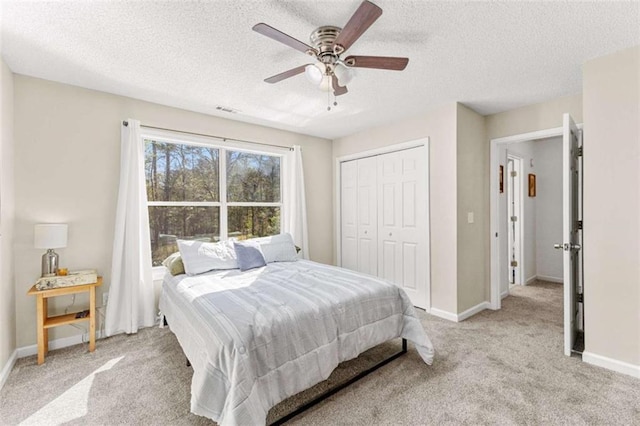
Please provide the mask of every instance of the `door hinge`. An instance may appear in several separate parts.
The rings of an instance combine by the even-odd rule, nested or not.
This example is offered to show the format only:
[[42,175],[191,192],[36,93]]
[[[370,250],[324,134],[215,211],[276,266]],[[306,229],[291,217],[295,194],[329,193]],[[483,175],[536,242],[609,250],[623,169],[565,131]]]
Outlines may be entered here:
[[578,230],[582,230],[583,228],[583,222],[582,220],[578,220],[577,222],[576,220],[576,229]]
[[510,219],[512,222],[516,222],[517,220],[517,216],[511,216]]
[[577,296],[577,302],[579,303],[583,303],[584,300],[583,295],[582,293],[578,293]]
[[511,175],[512,177],[516,177],[517,176],[517,172],[515,171],[511,171]]
[[583,147],[578,147],[576,153],[577,157],[582,157],[583,155]]
[[518,266],[518,262],[514,260],[513,261],[512,260],[510,264],[512,267],[516,267]]

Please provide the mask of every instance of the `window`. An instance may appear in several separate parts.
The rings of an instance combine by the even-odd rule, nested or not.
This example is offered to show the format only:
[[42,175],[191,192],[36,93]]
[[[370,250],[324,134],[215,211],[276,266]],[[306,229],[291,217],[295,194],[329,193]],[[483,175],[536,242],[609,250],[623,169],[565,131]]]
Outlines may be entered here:
[[206,145],[154,137],[145,137],[145,172],[153,266],[159,266],[167,256],[177,251],[177,239],[197,240],[211,242],[232,238],[240,239],[279,234],[281,229],[282,208],[281,173],[283,157],[277,154],[251,151],[229,147]]

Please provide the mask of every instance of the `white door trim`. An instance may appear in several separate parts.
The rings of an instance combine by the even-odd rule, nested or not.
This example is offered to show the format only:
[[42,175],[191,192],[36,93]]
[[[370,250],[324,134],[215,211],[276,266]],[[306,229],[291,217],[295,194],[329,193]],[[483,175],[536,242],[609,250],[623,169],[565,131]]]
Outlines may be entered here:
[[[335,161],[335,197],[334,222],[336,265],[341,266],[341,190],[341,163],[347,161],[355,160],[409,149],[424,146],[425,150],[427,170],[430,170],[429,137],[418,139],[374,149],[337,157]],[[426,304],[425,309],[428,314],[431,310],[431,283],[430,230],[430,197],[427,195],[426,200],[425,234],[425,250],[427,263],[425,272],[426,298]],[[427,173],[425,181],[428,189],[430,187],[429,175]]]
[[[490,142],[490,234],[490,253],[491,257],[490,272],[490,297],[491,309],[496,310],[501,308],[500,279],[500,268],[499,249],[500,243],[499,226],[500,222],[499,213],[498,180],[498,169],[499,161],[498,157],[499,149],[499,145],[517,142],[563,136],[563,127],[557,127],[548,129],[493,139]],[[582,124],[578,124],[578,128],[583,128]]]

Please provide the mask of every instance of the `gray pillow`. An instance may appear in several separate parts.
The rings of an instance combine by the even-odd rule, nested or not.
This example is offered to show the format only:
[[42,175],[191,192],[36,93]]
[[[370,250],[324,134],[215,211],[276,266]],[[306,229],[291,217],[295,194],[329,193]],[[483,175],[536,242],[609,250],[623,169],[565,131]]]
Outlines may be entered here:
[[281,262],[298,261],[298,255],[292,236],[287,233],[282,234],[258,238],[251,240],[256,242],[259,244],[265,259],[266,263],[277,262]]
[[244,242],[234,242],[234,247],[236,255],[238,266],[241,271],[245,271],[251,269],[261,267],[266,265],[265,258],[259,244],[254,241],[246,241]]

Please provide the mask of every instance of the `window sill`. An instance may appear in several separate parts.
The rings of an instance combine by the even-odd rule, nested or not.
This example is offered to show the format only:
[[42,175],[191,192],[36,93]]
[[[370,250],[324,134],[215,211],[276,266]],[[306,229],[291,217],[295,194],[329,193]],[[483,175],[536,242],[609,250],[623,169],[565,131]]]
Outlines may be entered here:
[[163,266],[159,266],[157,267],[152,267],[152,277],[153,281],[161,281],[168,270]]

